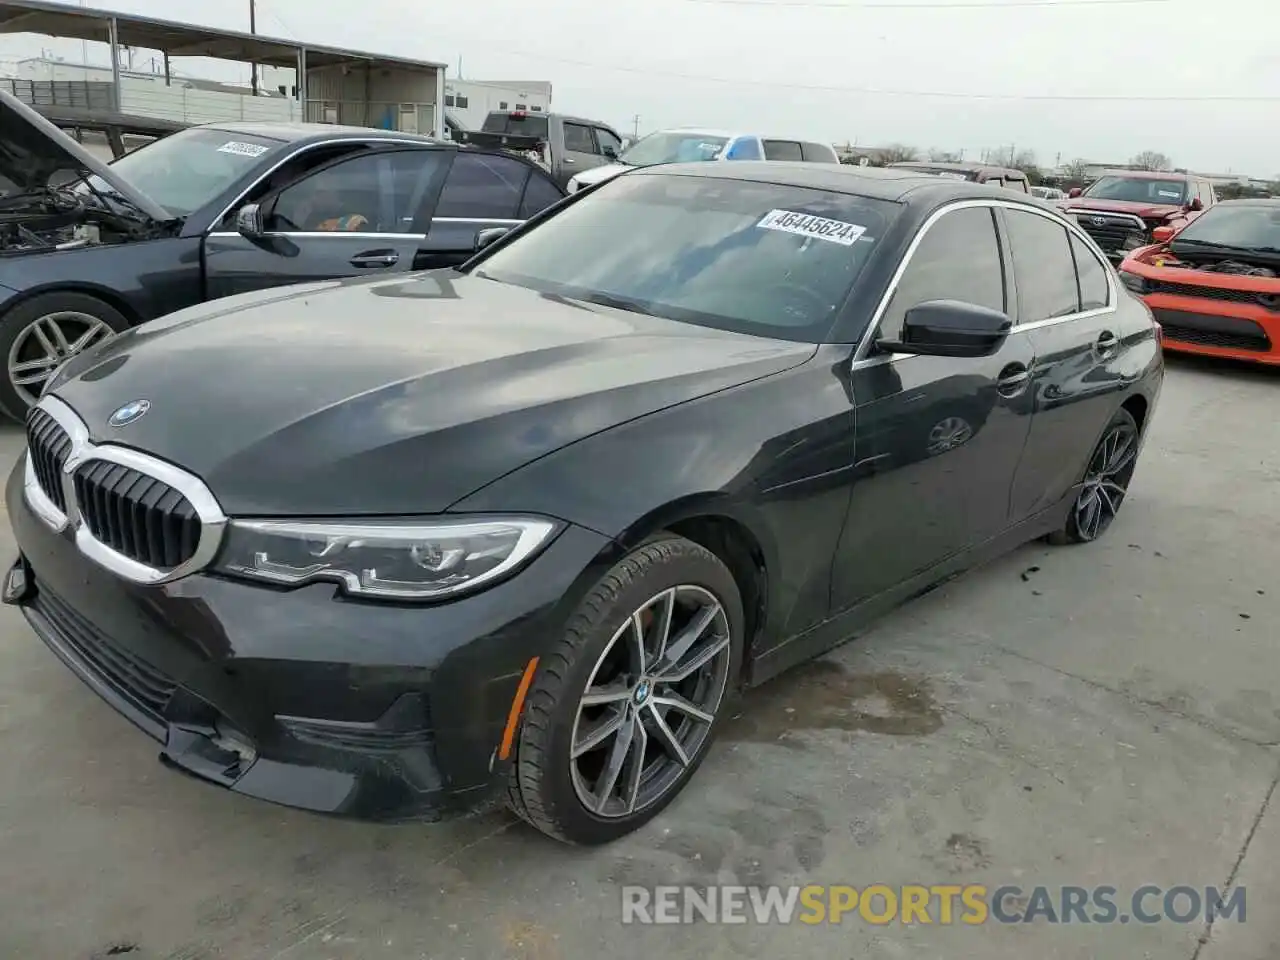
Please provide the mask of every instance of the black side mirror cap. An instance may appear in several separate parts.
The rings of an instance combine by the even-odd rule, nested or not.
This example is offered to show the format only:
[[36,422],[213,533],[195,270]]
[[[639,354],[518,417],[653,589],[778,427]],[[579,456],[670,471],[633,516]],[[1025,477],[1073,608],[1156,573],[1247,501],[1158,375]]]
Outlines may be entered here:
[[888,352],[963,358],[988,356],[999,348],[1012,329],[1012,319],[1004,312],[967,302],[950,300],[925,301],[909,309],[904,318],[901,340],[877,340],[877,346]]
[[252,238],[260,237],[265,233],[262,210],[259,204],[249,203],[241,207],[236,213],[236,227],[238,232],[245,237]]

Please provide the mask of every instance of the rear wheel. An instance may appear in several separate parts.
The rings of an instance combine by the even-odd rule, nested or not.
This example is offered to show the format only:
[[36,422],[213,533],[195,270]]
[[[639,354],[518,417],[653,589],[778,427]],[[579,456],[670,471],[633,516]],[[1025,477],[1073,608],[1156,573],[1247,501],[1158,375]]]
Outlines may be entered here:
[[1049,536],[1050,542],[1057,544],[1081,543],[1096,540],[1106,532],[1115,518],[1124,500],[1136,466],[1139,440],[1139,429],[1132,415],[1122,407],[1112,419],[1095,449],[1087,466],[1081,488],[1063,528]]
[[24,419],[28,409],[36,403],[46,382],[61,364],[72,356],[128,328],[128,321],[118,310],[94,296],[78,292],[65,291],[42,294],[19,304],[0,317],[0,356],[6,357],[6,375],[0,382],[0,412],[15,420]]
[[629,833],[656,815],[681,791],[705,756],[734,683],[742,653],[743,616],[740,596],[732,575],[714,554],[684,538],[666,536],[638,547],[605,575],[579,606],[559,643],[542,661],[527,700],[511,782],[511,804],[517,813],[542,832],[570,843],[599,844]]

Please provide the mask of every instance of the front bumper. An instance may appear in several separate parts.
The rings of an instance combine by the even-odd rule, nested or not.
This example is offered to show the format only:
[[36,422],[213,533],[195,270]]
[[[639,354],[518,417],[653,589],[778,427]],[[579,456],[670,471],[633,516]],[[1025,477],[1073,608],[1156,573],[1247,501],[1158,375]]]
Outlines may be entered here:
[[5,580],[4,602],[19,606],[36,633],[86,684],[162,745],[161,758],[172,766],[245,795],[315,811],[378,820],[431,820],[492,806],[503,796],[510,761],[499,750],[525,666],[552,642],[598,565],[612,562],[610,540],[570,525],[528,568],[506,582],[468,598],[433,606],[374,604],[342,599],[330,585],[282,591],[200,573],[157,587],[128,583],[96,565],[79,552],[67,533],[55,533],[30,511],[22,492],[23,458],[7,482],[7,506],[21,555]]
[[1280,364],[1280,311],[1224,300],[1160,292],[1147,294],[1143,298],[1162,329],[1162,346],[1167,351],[1217,357],[1266,364]]

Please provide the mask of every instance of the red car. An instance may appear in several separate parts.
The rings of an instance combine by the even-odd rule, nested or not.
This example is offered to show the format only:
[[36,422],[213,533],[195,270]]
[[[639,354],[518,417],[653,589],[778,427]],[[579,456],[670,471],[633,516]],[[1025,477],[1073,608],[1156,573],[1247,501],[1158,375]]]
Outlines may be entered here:
[[1120,170],[1106,172],[1082,192],[1077,188],[1071,190],[1068,199],[1058,204],[1066,214],[1073,217],[1112,261],[1118,263],[1131,251],[1152,243],[1154,230],[1162,226],[1170,226],[1177,229],[1192,221],[1217,201],[1214,188],[1208,180],[1191,174]]
[[1131,252],[1120,266],[1120,276],[1129,289],[1142,296],[1163,329],[1164,349],[1280,365],[1280,199],[1244,199],[1219,203],[1177,232],[1168,226],[1155,230],[1157,243]]

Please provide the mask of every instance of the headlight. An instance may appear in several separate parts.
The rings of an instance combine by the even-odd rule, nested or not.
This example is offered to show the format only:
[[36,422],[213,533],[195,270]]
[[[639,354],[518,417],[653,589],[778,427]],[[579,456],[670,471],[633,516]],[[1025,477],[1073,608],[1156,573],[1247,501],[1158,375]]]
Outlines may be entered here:
[[576,193],[580,187],[580,182],[576,177],[569,180],[567,187],[567,193],[572,194]]
[[1141,295],[1148,292],[1148,285],[1146,279],[1136,274],[1123,270],[1118,271],[1121,280],[1125,287],[1135,294]]
[[424,601],[473,591],[508,574],[548,543],[561,525],[542,518],[490,518],[428,521],[232,521],[216,567],[223,572],[278,584],[297,585],[326,580],[339,582],[347,594],[359,597]]

